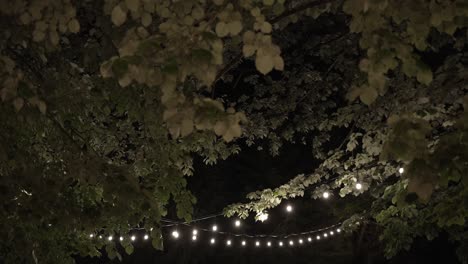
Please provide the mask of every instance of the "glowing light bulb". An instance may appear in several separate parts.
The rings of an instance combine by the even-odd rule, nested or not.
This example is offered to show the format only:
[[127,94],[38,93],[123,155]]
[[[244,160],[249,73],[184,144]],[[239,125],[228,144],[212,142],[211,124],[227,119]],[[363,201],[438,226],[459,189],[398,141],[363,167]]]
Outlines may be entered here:
[[227,246],[231,246],[231,242],[232,244],[231,240],[227,240],[226,242]]
[[246,241],[244,240],[241,242],[242,246],[246,246]]
[[92,238],[94,237],[94,234],[90,234],[89,237]]
[[341,229],[339,228],[336,230],[339,234],[341,231]]
[[278,243],[281,248],[283,246],[283,242],[281,241]]
[[328,197],[329,199],[329,194],[326,190],[323,194],[323,198],[327,199]]
[[325,233],[322,235],[326,238],[328,236],[327,233]]
[[179,232],[177,231],[173,231],[172,234],[173,237],[177,239],[178,237],[179,239]]
[[267,220],[268,218],[268,214],[266,213],[261,213],[258,218],[261,222],[263,222]]
[[103,238],[102,235],[99,235],[99,239],[102,239]]
[[241,223],[240,220],[236,220],[235,222],[235,226],[238,227],[240,227]]
[[193,236],[192,237],[192,241],[196,241],[197,240],[197,236],[195,235]]
[[299,239],[299,243],[302,244],[303,244],[303,240],[301,239]]
[[259,247],[260,246],[260,242],[258,241],[256,241],[255,244],[256,247]]
[[217,225],[213,225],[212,227],[212,231],[217,231],[218,228]]
[[400,174],[404,173],[404,168],[402,167],[401,166],[398,170],[398,171]]
[[316,239],[319,240],[320,240],[320,236],[317,236]]
[[131,240],[134,241],[136,240],[136,237],[135,236],[131,236]]
[[119,239],[120,241],[124,241],[122,240],[124,239],[121,235]]
[[334,235],[334,232],[332,231],[330,231],[330,235]]
[[192,233],[195,237],[198,233],[198,230],[196,229],[195,228],[192,232]]
[[210,241],[211,244],[215,244],[215,239],[213,237]]
[[269,240],[267,243],[268,248],[269,247],[271,247],[271,242]]
[[355,188],[358,190],[362,189],[362,184],[360,183],[356,183]]
[[286,211],[288,212],[292,212],[293,211],[293,207],[291,205],[287,205],[286,207]]
[[291,239],[289,242],[290,247],[291,246],[295,245],[294,244],[294,243]]
[[144,235],[144,240],[146,240],[150,237],[148,235]]
[[308,242],[312,242],[312,238],[310,237],[307,238]]
[[112,241],[113,239],[112,235],[111,237],[110,235],[108,238],[109,241]]

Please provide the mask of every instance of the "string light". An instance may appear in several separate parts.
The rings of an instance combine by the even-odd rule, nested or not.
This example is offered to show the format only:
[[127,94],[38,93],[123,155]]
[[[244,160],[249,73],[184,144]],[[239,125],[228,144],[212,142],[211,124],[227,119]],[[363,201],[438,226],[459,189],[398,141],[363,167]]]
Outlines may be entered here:
[[217,225],[213,225],[212,227],[212,231],[217,231],[218,229]]
[[112,235],[111,237],[110,235],[108,238],[109,241],[112,241],[113,239]]
[[360,183],[356,183],[355,188],[358,190],[362,189],[362,184]]
[[235,226],[238,227],[240,227],[241,223],[240,220],[236,220],[235,222]]
[[123,241],[124,239],[121,235],[119,239],[121,241]]
[[325,191],[323,194],[323,198],[328,199],[329,197],[329,192]]
[[341,231],[341,229],[339,228],[336,230],[339,234]]
[[318,240],[320,240],[320,236],[319,235],[315,238]]
[[303,240],[301,239],[299,239],[299,243],[302,244],[303,244]]
[[175,239],[179,238],[179,232],[178,231],[174,231],[173,230],[172,235]]
[[286,207],[286,211],[289,213],[293,211],[293,207],[291,205],[287,205]]
[[334,235],[334,232],[332,231],[330,231],[330,235]]
[[226,242],[227,246],[231,246],[231,240],[227,240]]
[[246,241],[244,240],[241,242],[242,246],[246,246]]
[[328,236],[327,233],[325,233],[322,235],[326,238]]
[[281,241],[278,243],[281,248],[283,246],[283,242]]
[[131,240],[134,241],[136,240],[136,237],[135,236],[131,236]]
[[89,237],[92,238],[94,237],[94,234],[90,234]]
[[269,247],[271,247],[271,242],[269,240],[267,243],[268,248]]
[[295,245],[294,244],[294,243],[291,239],[289,242],[290,247],[291,246]]
[[215,239],[213,238],[211,238],[210,242],[211,244],[215,244]]
[[267,220],[268,218],[268,214],[266,213],[261,213],[258,218],[261,222],[263,222]]
[[148,235],[144,235],[144,240],[146,240],[150,237]]
[[404,168],[402,167],[401,166],[398,170],[399,173],[402,174],[404,173]]
[[196,229],[195,228],[192,232],[192,233],[195,237],[198,233],[198,230]]
[[192,237],[192,241],[196,241],[197,240],[197,236],[195,235],[193,236]]
[[99,239],[102,239],[103,238],[102,235],[99,235]]
[[310,237],[309,237],[306,239],[310,242],[312,242],[312,238]]
[[260,242],[258,241],[256,241],[255,244],[256,247],[259,247],[260,246]]

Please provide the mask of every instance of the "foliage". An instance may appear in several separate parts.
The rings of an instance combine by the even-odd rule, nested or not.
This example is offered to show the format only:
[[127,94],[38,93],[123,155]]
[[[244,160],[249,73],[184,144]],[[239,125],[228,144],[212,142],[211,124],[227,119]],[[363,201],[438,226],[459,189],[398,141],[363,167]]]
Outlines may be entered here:
[[[193,174],[193,156],[201,156],[208,165],[238,153],[242,143],[260,148],[267,145],[273,155],[278,155],[284,141],[314,145],[313,156],[323,162],[313,173],[298,176],[282,186],[249,194],[250,203],[229,206],[225,214],[246,217],[251,212],[259,214],[280,204],[282,200],[305,195],[308,189],[321,184],[311,194],[315,199],[324,191],[338,189],[340,196],[359,195],[373,187],[374,203],[370,214],[382,228],[382,239],[386,244],[388,257],[410,245],[413,237],[445,231],[466,247],[466,236],[458,232],[465,224],[467,207],[456,207],[466,202],[467,116],[462,107],[462,98],[466,93],[466,38],[467,4],[460,0],[443,2],[431,1],[340,0],[290,1],[279,0],[205,1],[107,0],[103,1],[39,0],[0,1],[0,166],[1,230],[0,255],[5,263],[29,262],[64,263],[73,261],[72,254],[98,256],[104,252],[111,258],[122,258],[115,244],[89,238],[89,233],[102,234],[125,233],[137,225],[151,231],[152,245],[158,249],[162,248],[160,221],[175,203],[176,216],[190,221],[196,199],[187,188],[187,177]],[[406,174],[395,177],[397,164],[405,165]],[[433,55],[441,56],[441,63],[432,63],[424,60]],[[134,252],[130,242],[122,241],[126,254]],[[396,240],[390,236],[395,229],[404,230]],[[251,62],[256,71],[245,72]],[[364,187],[359,190],[353,188],[358,181]],[[413,191],[420,200],[408,198]],[[354,101],[358,96],[365,105]],[[435,222],[438,228],[428,229]],[[221,91],[226,85],[232,89]]]

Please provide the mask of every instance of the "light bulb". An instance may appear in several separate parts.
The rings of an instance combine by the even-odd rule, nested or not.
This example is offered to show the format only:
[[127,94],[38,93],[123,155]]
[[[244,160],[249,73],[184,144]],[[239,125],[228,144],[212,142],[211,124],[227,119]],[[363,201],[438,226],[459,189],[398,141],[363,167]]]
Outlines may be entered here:
[[262,222],[266,221],[268,218],[268,214],[266,213],[262,213],[260,214],[258,219]]
[[194,229],[192,232],[192,234],[196,236],[198,233],[197,229]]
[[325,233],[322,235],[326,238],[328,236],[327,233]]
[[177,239],[178,237],[179,239],[179,232],[177,231],[173,231],[172,234],[173,237]]
[[226,242],[227,246],[231,246],[231,240],[227,240]]
[[258,241],[256,241],[255,244],[256,247],[259,247],[260,246],[260,242]]
[[102,239],[103,238],[102,235],[99,235],[99,239]]
[[362,189],[362,184],[360,183],[356,183],[355,188],[358,190]]
[[121,240],[119,241],[123,241],[123,239],[124,239],[121,235],[119,239]]
[[330,235],[334,235],[334,232],[332,231],[330,231]]
[[108,238],[109,241],[112,241],[113,239],[112,235],[111,237],[110,235]]
[[244,240],[241,242],[242,246],[245,246],[246,245],[246,241]]
[[135,241],[136,237],[135,236],[131,236],[131,240],[134,241]]
[[295,245],[294,244],[294,243],[291,239],[289,242],[290,247],[291,246]]
[[299,243],[302,244],[303,244],[303,240],[301,239],[299,239]]
[[240,220],[236,220],[235,222],[235,226],[238,227],[240,227],[241,223]]
[[269,247],[271,247],[271,242],[269,240],[267,243],[268,248]]
[[195,235],[193,236],[192,237],[192,241],[196,241],[197,240],[197,236]]
[[148,235],[144,235],[144,240],[146,240],[150,237]]
[[401,166],[398,170],[398,171],[400,174],[404,173],[404,168],[402,167]]
[[287,205],[286,207],[286,211],[288,212],[292,212],[293,211],[293,207],[291,205]]
[[325,191],[323,194],[323,198],[327,199],[329,197],[329,193]]
[[94,234],[90,234],[89,237],[92,238],[94,237]]
[[309,237],[306,239],[310,242],[312,242],[312,238],[310,237]]
[[212,231],[217,231],[218,228],[217,225],[213,225],[212,227]]
[[317,236],[316,239],[319,240],[320,240],[320,236]]
[[283,246],[283,242],[281,241],[278,243],[281,248]]
[[336,230],[339,234],[341,231],[341,229],[339,228]]
[[213,237],[210,241],[211,244],[214,244],[215,243],[215,239]]

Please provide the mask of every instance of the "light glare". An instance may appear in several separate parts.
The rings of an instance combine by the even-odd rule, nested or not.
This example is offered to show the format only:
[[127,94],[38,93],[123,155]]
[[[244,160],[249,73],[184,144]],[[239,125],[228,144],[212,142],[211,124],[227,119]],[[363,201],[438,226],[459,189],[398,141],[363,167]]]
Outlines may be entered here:
[[323,198],[327,199],[328,197],[329,199],[329,193],[328,192],[324,192],[323,194]]

